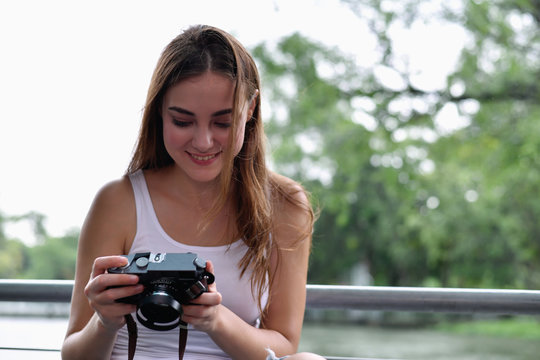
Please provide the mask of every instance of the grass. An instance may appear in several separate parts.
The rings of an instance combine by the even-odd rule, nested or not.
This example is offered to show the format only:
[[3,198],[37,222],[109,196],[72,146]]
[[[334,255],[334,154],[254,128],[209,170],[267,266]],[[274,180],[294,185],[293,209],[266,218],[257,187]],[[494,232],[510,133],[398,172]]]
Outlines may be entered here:
[[478,320],[463,322],[446,322],[436,325],[435,328],[441,331],[465,335],[475,335],[510,338],[531,339],[540,339],[540,319],[532,317],[530,318],[512,318],[504,319]]

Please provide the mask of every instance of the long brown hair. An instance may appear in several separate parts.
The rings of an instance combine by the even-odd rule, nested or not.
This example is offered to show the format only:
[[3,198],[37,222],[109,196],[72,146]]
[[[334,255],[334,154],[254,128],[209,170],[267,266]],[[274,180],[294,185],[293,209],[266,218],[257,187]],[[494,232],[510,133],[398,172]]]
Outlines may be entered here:
[[[229,149],[225,154],[224,167],[220,175],[220,193],[208,215],[208,220],[217,215],[231,195],[236,217],[237,237],[243,240],[248,249],[239,264],[242,276],[249,268],[252,272],[251,281],[253,290],[258,299],[260,308],[262,295],[271,284],[270,254],[276,245],[271,239],[273,212],[273,206],[281,197],[300,206],[290,189],[285,189],[275,178],[267,168],[265,161],[265,138],[260,108],[260,97],[257,92],[260,88],[260,81],[257,68],[253,59],[246,49],[232,36],[224,31],[211,26],[199,25],[189,28],[170,42],[159,59],[150,84],[144,110],[140,132],[133,156],[126,173],[132,173],[141,169],[156,169],[171,166],[174,162],[166,150],[163,139],[163,125],[160,111],[164,95],[170,87],[185,79],[211,71],[227,76],[234,82],[233,118],[231,134],[235,134],[243,107],[249,101],[257,101],[252,116],[246,124],[244,144],[236,157]],[[304,207],[311,217],[311,222],[298,238],[304,238],[312,233],[313,213],[310,207]],[[234,141],[234,135],[229,137],[230,143]]]

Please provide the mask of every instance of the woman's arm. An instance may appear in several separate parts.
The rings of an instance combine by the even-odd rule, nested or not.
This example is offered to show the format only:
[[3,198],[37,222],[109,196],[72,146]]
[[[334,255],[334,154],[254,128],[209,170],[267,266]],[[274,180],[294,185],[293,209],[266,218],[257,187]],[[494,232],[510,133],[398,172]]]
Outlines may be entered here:
[[[310,234],[300,240],[299,236],[308,226],[311,230],[312,219],[305,210],[284,200],[276,212],[275,227],[271,238],[276,242],[279,249],[272,256],[273,265],[277,265],[270,293],[270,304],[263,317],[264,328],[258,329],[245,322],[230,310],[220,304],[221,298],[215,287],[211,287],[209,291],[193,302],[207,306],[184,306],[185,315],[184,319],[195,327],[208,333],[211,338],[233,359],[266,359],[266,353],[265,348],[270,348],[279,356],[289,355],[297,352],[304,315],[308,261],[311,243],[311,231],[305,233]],[[294,195],[301,204],[309,206],[307,197],[304,192],[300,191]]]
[[[134,305],[116,303],[114,299],[140,292],[142,287],[132,286],[139,280],[136,276],[113,274],[106,274],[106,268],[123,265],[127,261],[123,257],[107,255],[119,255],[125,253],[126,241],[133,238],[136,224],[136,218],[133,197],[129,179],[125,178],[107,185],[97,194],[82,228],[79,240],[76,273],[67,333],[62,348],[62,359],[109,359],[117,331],[124,323],[123,315],[134,311]],[[113,285],[126,285],[126,287],[107,289]]]

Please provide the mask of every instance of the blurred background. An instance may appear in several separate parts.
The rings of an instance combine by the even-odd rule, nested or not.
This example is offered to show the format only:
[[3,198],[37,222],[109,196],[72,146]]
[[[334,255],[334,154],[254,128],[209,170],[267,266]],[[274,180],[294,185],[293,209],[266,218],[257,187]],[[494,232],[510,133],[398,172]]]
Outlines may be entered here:
[[[540,2],[533,0],[383,0],[219,1],[195,2],[173,1],[20,1],[0,2],[0,251],[0,278],[37,279],[73,279],[78,232],[95,193],[107,181],[123,176],[134,145],[151,74],[163,46],[189,25],[207,22],[235,34],[251,51],[259,66],[263,83],[261,91],[272,168],[303,183],[321,210],[314,237],[308,282],[318,284],[534,289],[540,288],[540,91]],[[493,317],[313,311],[307,314],[302,347],[329,355],[428,359],[534,359],[540,349],[540,324],[537,317]],[[32,312],[3,310],[7,324],[17,324],[15,314]]]

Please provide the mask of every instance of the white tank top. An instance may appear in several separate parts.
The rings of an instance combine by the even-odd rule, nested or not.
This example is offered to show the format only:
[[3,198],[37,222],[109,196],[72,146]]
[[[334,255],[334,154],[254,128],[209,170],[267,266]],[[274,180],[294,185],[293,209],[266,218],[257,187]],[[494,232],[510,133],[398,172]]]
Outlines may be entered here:
[[[145,179],[142,170],[129,176],[134,190],[137,218],[137,231],[129,253],[148,252],[190,252],[195,253],[204,260],[211,260],[214,266],[217,289],[222,294],[222,304],[248,323],[258,327],[260,314],[258,308],[256,298],[252,295],[250,279],[251,274],[248,270],[241,279],[238,263],[248,249],[243,241],[239,240],[230,245],[211,247],[185,245],[174,240],[162,228],[155,213]],[[179,332],[178,328],[168,331],[157,331],[148,329],[137,321],[135,314],[131,314],[137,323],[138,331],[137,345],[134,360],[152,360],[157,358],[174,360],[178,360],[178,344]],[[213,341],[207,334],[189,327],[187,343],[184,360],[213,359],[220,360],[231,359]],[[128,355],[128,335],[127,328],[125,325],[118,333],[110,360],[126,360]],[[267,301],[267,293],[261,301],[263,309]]]

